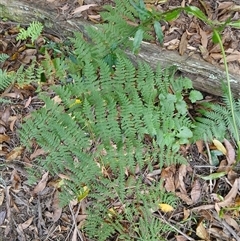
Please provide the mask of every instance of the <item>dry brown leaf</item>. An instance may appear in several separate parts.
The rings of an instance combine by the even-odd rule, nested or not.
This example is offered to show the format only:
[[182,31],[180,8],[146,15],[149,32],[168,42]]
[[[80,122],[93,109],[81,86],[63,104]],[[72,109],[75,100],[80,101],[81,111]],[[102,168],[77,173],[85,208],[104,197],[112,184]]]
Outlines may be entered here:
[[228,172],[227,177],[228,181],[232,184],[233,184],[235,180],[239,177],[239,173],[238,173],[233,170],[229,168],[228,170],[227,168],[227,174]]
[[10,107],[6,108],[1,117],[1,120],[6,124],[7,124],[10,116]]
[[191,211],[188,209],[184,208],[183,212],[184,214],[183,220],[187,220],[190,215]]
[[24,223],[20,224],[23,230],[29,227],[33,220],[33,217],[30,218],[26,221]]
[[234,219],[230,216],[226,214],[224,214],[223,219],[231,226],[238,232],[240,231],[240,227],[238,223],[237,223],[235,219]]
[[4,93],[0,96],[5,97],[7,97],[15,99],[19,99],[23,100],[23,96],[18,93],[8,93],[4,94]]
[[10,124],[9,126],[11,131],[13,132],[14,130],[14,125],[18,118],[17,116],[12,116],[9,118]]
[[15,160],[19,160],[21,157],[22,151],[23,153],[24,148],[20,146],[21,147],[15,147],[11,152],[6,155],[6,162],[9,162]]
[[210,236],[203,224],[203,221],[201,221],[198,225],[196,229],[196,235],[200,238],[206,241],[210,241]]
[[222,54],[218,53],[211,53],[210,56],[211,57],[215,60],[223,59],[222,58]]
[[2,134],[6,132],[5,123],[3,126],[0,119],[0,133]]
[[225,1],[227,2],[219,2],[218,5],[217,9],[218,11],[223,9],[227,10],[225,9],[231,9],[231,6],[235,4],[234,3],[229,1],[230,2]]
[[4,193],[4,189],[1,188],[0,191],[0,206],[1,206],[4,200],[4,195],[5,197]]
[[72,13],[73,15],[79,13],[80,13],[87,10],[91,7],[95,6],[99,6],[96,4],[87,4],[89,5],[84,5],[76,8]]
[[175,235],[176,241],[187,241],[187,238],[184,236],[180,235],[176,235],[176,237]]
[[173,165],[163,169],[161,173],[161,179],[165,181],[165,183],[164,187],[165,187],[167,191],[171,191],[174,192],[175,190],[174,179],[174,175],[176,171],[176,167]]
[[177,196],[183,201],[187,204],[190,205],[194,204],[193,203],[192,199],[187,196],[189,195],[179,192],[174,193],[177,195],[175,196]]
[[180,190],[182,193],[187,194],[187,191],[186,191],[184,179],[187,173],[187,166],[185,165],[181,165],[179,169],[179,173],[178,178],[179,183],[180,187],[179,185]]
[[207,49],[208,41],[208,37],[206,32],[204,31],[199,27],[199,32],[201,36],[201,44],[203,48]]
[[197,147],[199,153],[202,154],[203,154],[203,140],[198,140],[200,141],[196,141],[195,143]]
[[32,100],[32,99],[31,95],[26,102],[24,108],[27,108],[30,104]]
[[52,207],[53,211],[53,222],[57,222],[61,216],[62,212],[62,208],[59,203],[59,192],[57,191],[56,190],[54,195]]
[[34,194],[41,192],[46,186],[48,179],[48,172],[46,172],[42,177],[42,178],[34,189],[33,191],[33,195]]
[[10,141],[10,137],[6,135],[0,134],[0,144],[4,142],[6,142]]
[[175,192],[175,190],[174,177],[172,176],[168,178],[165,180],[165,185],[164,186],[167,192]]
[[196,179],[193,184],[193,186],[191,192],[191,198],[195,204],[197,201],[198,201],[201,195],[201,186],[199,180]]
[[187,49],[188,42],[187,37],[187,35],[188,37],[187,32],[184,32],[181,38],[179,45],[179,54],[182,55],[184,54]]
[[0,214],[0,225],[3,225],[4,222],[6,217],[6,211],[4,210],[5,211],[1,211]]
[[79,5],[82,6],[84,1],[85,0],[77,0]]
[[202,205],[198,207],[195,207],[191,209],[192,211],[196,210],[194,211],[206,210],[214,208],[214,205],[212,204],[208,204],[210,205]]
[[[240,54],[230,54],[232,55],[228,55],[226,58],[226,60],[229,64],[229,62],[238,61],[240,60]],[[223,59],[221,59],[220,63],[223,63]]]
[[43,149],[39,148],[41,149],[37,149],[34,151],[35,152],[30,155],[30,159],[32,160],[37,157],[41,155],[45,155],[46,153]]
[[21,186],[21,179],[16,169],[15,168],[12,172],[11,177],[12,186],[14,190],[19,190]]
[[235,180],[234,184],[233,184],[231,189],[224,199],[223,201],[217,203],[218,208],[219,207],[223,207],[230,206],[233,202],[238,192],[238,189],[240,189],[240,178],[239,178]]
[[224,139],[224,144],[227,150],[227,155],[226,155],[227,157],[228,165],[233,165],[231,164],[235,163],[235,150],[231,144],[227,139]]

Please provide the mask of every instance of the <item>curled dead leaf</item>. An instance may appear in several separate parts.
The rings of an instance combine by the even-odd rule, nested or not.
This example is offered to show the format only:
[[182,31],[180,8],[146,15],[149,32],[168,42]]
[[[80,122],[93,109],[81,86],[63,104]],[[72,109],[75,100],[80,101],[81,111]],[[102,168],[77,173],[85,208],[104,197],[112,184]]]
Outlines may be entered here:
[[6,160],[7,162],[15,160],[19,160],[21,157],[22,151],[23,153],[24,148],[20,146],[21,147],[18,147],[14,148],[11,152],[6,155]]
[[201,221],[198,225],[196,229],[196,235],[203,240],[208,241],[210,241],[210,236],[203,224],[203,221]]
[[227,139],[224,139],[224,144],[227,150],[227,155],[226,155],[227,157],[228,165],[233,165],[231,164],[235,163],[235,150],[231,144]]
[[201,186],[199,180],[196,179],[193,184],[193,186],[191,192],[191,198],[195,204],[197,201],[198,201],[201,195]]
[[4,198],[5,194],[4,196],[4,189],[0,189],[0,207],[2,205]]
[[181,38],[179,46],[179,54],[182,55],[184,54],[187,49],[188,42],[187,37],[187,32],[184,32]]
[[34,194],[41,192],[46,186],[48,179],[48,172],[46,172],[42,177],[42,178],[34,189],[33,191],[33,195]]
[[6,135],[0,134],[0,143],[6,142],[10,141],[10,137]]
[[52,219],[53,217],[53,222],[57,222],[61,216],[62,212],[62,208],[59,203],[59,193],[60,192],[56,191],[55,192],[52,205],[53,210],[53,214]]
[[231,189],[224,199],[223,201],[217,203],[217,206],[220,207],[224,207],[228,206],[232,204],[237,194],[240,189],[240,178],[239,178],[235,180],[234,184],[233,184]]

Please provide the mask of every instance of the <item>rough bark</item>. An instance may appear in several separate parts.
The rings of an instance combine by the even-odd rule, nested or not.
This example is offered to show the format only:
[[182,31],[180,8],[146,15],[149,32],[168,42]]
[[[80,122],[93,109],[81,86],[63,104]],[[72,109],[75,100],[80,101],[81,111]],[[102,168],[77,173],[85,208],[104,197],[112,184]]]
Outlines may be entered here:
[[[136,63],[137,60],[143,60],[148,62],[152,67],[156,66],[159,61],[162,67],[174,65],[180,70],[182,75],[190,78],[193,82],[194,88],[216,95],[222,95],[221,87],[222,81],[226,78],[223,70],[204,61],[190,57],[185,55],[181,56],[176,52],[163,49],[153,44],[143,43],[141,49],[137,57],[130,52],[127,53],[131,60]],[[86,35],[84,28],[92,24],[80,18],[64,19],[60,17],[56,10],[52,9],[45,0],[37,1],[11,0],[0,0],[0,17],[23,24],[27,24],[37,20],[43,23],[47,31],[58,36],[69,36],[75,31],[80,31]],[[240,94],[240,76],[235,74],[231,74],[230,79],[234,96],[239,98]]]

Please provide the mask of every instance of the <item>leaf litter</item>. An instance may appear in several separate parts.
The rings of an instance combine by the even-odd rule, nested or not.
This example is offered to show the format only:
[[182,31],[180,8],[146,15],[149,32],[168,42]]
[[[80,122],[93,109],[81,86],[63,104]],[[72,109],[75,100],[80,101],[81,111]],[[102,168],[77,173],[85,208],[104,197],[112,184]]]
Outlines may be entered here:
[[[0,96],[10,101],[8,104],[1,104],[0,135],[1,172],[0,195],[0,234],[8,240],[40,240],[43,236],[45,240],[51,239],[68,240],[88,240],[80,230],[86,218],[87,198],[81,199],[81,205],[74,199],[69,206],[62,208],[59,204],[59,192],[61,188],[60,182],[67,178],[64,174],[59,173],[59,177],[52,177],[47,173],[39,173],[38,178],[31,186],[28,182],[28,177],[25,170],[28,166],[36,165],[34,162],[37,157],[47,154],[33,142],[34,151],[30,153],[20,146],[16,131],[20,126],[23,117],[30,115],[31,111],[40,107],[42,103],[35,94],[36,86],[30,84],[24,86],[10,85]],[[156,166],[152,172],[147,171],[147,177],[146,181],[150,184],[154,181],[164,180],[163,187],[166,191],[175,193],[181,199],[181,204],[175,209],[166,203],[160,203],[159,208],[166,213],[171,213],[168,219],[161,217],[177,229],[178,233],[174,239],[178,241],[202,239],[203,240],[240,240],[238,235],[239,229],[240,183],[239,174],[234,170],[235,158],[235,149],[229,140],[224,140],[223,144],[215,141],[210,148],[220,149],[222,153],[220,162],[217,170],[212,168],[204,143],[200,141],[186,149],[186,153],[190,158],[188,165],[166,167],[161,170]],[[204,24],[186,16],[182,16],[177,20],[170,23],[164,30],[165,37],[164,42],[165,48],[179,51],[179,55],[186,54],[201,58],[213,64],[222,65],[222,58],[219,47],[209,42],[211,33]],[[16,42],[15,37],[19,30],[16,26],[9,23],[1,23],[3,27],[9,34],[7,39],[1,31],[0,36],[2,43],[1,51],[11,56],[2,67],[8,71],[17,71],[22,63],[29,64],[34,59],[41,59],[42,57],[36,49],[28,49],[26,41]],[[234,2],[220,2],[216,5],[212,6],[209,1],[170,1],[165,5],[157,5],[158,9],[162,9],[187,4],[185,3],[196,5],[207,14],[209,18],[223,21],[230,17],[236,17],[239,8]],[[100,20],[98,4],[94,1],[86,3],[79,1],[73,5],[66,0],[61,3],[61,14],[68,16],[77,13],[95,23]],[[231,64],[231,69],[239,73],[239,61],[240,51],[238,44],[239,30],[229,29],[224,32],[224,43],[226,48],[227,60]],[[48,3],[59,9],[59,2],[52,0]],[[57,37],[49,35],[47,36],[57,42],[61,42]],[[200,176],[210,176],[210,180],[203,180]],[[197,215],[196,222],[192,219],[192,215]],[[186,222],[184,226],[179,225],[181,221]],[[39,38],[39,45],[43,44]],[[189,228],[192,232],[189,237]],[[55,84],[53,79],[50,84]],[[215,178],[211,179],[212,174]],[[224,232],[227,228],[228,232]]]

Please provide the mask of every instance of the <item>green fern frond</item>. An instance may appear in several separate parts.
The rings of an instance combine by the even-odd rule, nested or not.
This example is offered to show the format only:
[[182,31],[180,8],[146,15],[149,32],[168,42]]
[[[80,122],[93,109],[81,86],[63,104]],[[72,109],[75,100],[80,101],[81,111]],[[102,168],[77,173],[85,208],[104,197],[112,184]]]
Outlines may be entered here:
[[[222,140],[228,136],[229,136],[229,134],[234,138],[236,138],[235,129],[233,123],[233,121],[230,109],[230,101],[227,94],[225,92],[223,99],[223,104],[225,105],[221,105],[215,104],[216,105],[211,105],[211,110],[206,111],[202,111],[203,117],[199,118],[197,118],[195,133],[194,134],[195,138],[193,139],[201,139],[205,136],[207,140],[211,140],[214,138],[218,138],[216,139]],[[240,115],[239,100],[238,102],[234,101],[233,104],[234,110],[236,117],[236,122],[239,130],[240,128]]]
[[4,53],[1,53],[0,56],[0,63],[2,63],[6,61],[9,57],[10,56]]
[[20,33],[18,35],[16,39],[19,40],[26,40],[29,36],[31,39],[32,43],[40,36],[43,29],[43,24],[39,22],[35,21],[36,22],[32,22],[28,28],[26,30],[22,28],[20,29]]
[[6,89],[10,84],[14,82],[14,75],[13,73],[9,73],[1,69],[0,70],[0,91],[2,91]]

